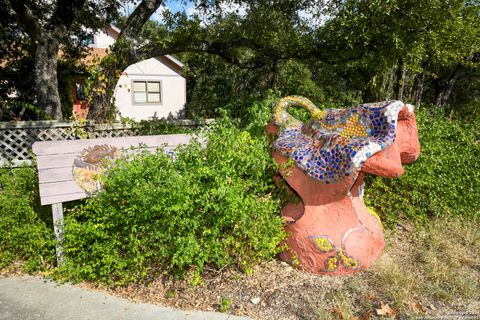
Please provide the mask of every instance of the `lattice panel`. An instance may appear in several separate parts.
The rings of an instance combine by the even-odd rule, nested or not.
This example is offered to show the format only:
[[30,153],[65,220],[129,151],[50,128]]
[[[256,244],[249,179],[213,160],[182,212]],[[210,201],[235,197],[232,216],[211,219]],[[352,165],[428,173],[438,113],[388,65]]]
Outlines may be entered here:
[[39,129],[36,136],[37,140],[35,141],[51,141],[66,140],[70,140],[79,139],[78,135],[75,135],[72,129],[70,128],[66,128],[58,127],[56,128],[51,128]]
[[[7,163],[14,165],[20,162],[31,161],[32,159],[31,149],[32,145],[35,141],[46,141],[73,140],[82,138],[81,134],[70,127],[54,127],[52,128],[18,128],[0,129],[0,165]],[[95,126],[82,128],[87,134],[86,138],[102,138],[135,136],[139,135],[139,130],[133,128],[121,129],[108,129],[96,130]]]
[[[17,123],[0,123],[0,166],[10,162],[13,166],[31,161],[33,156],[31,150],[32,146],[35,141],[50,141],[73,140],[85,138],[89,139],[100,138],[111,138],[135,136],[141,135],[138,128],[130,126],[125,126],[118,124],[109,125],[91,124],[81,127],[76,127],[72,122],[66,122],[47,124],[44,122],[21,122]],[[187,120],[173,121],[171,123],[187,127],[198,127],[200,124],[194,121]]]
[[[3,162],[20,160],[30,160],[31,158],[29,151],[33,143],[32,139],[29,132],[25,130],[19,129],[15,129],[11,130],[0,130],[0,160]],[[29,150],[28,146],[30,146]]]
[[111,138],[122,137],[135,136],[139,135],[139,130],[135,129],[118,129],[114,130],[92,130],[92,133],[95,138]]

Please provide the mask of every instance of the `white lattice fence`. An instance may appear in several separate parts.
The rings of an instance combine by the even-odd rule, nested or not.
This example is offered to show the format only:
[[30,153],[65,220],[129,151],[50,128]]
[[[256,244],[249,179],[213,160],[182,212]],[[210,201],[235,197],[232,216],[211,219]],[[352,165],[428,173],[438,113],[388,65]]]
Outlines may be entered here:
[[[31,163],[33,156],[31,151],[32,145],[35,141],[50,141],[101,138],[108,138],[134,136],[140,135],[140,131],[138,127],[130,124],[97,124],[90,122],[80,125],[73,122],[47,121],[37,121],[33,122],[24,122],[0,123],[0,166],[10,164],[17,167],[23,163]],[[199,122],[188,120],[172,120],[167,123],[188,127],[195,127],[201,125]]]

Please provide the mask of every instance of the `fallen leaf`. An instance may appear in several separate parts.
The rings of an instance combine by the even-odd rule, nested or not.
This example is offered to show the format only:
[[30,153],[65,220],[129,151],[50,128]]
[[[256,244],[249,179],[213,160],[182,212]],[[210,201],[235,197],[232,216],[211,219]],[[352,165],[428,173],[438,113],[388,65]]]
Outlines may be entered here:
[[359,316],[355,316],[350,318],[350,320],[371,320],[372,316],[371,318],[371,311],[368,311],[364,313]]
[[345,319],[342,311],[336,307],[334,307],[329,310],[332,314],[333,314],[337,315],[339,319],[343,320],[344,319]]
[[372,294],[371,294],[367,296],[367,299],[371,301],[377,301],[378,299],[378,297]]
[[425,308],[418,302],[409,302],[408,305],[410,310],[420,314],[425,314],[426,312]]
[[376,309],[376,311],[377,315],[381,316],[385,316],[393,318],[398,313],[387,304],[383,304],[385,303],[381,302],[381,306],[380,309]]

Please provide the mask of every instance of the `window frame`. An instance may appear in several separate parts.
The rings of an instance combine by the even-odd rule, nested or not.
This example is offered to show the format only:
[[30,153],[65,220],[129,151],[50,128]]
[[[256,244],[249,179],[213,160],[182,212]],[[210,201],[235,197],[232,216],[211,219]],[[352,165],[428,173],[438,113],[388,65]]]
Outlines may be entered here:
[[[148,106],[159,105],[163,105],[163,89],[162,91],[163,85],[162,80],[158,80],[136,79],[132,79],[131,82],[131,93],[132,105],[139,105]],[[148,99],[148,83],[158,83],[160,92],[159,90],[160,101],[158,102],[149,102]],[[135,82],[141,82],[145,83],[146,89],[145,93],[146,97],[146,101],[144,102],[136,102],[135,97],[135,92],[134,88]],[[150,93],[156,93],[158,92],[154,91]]]

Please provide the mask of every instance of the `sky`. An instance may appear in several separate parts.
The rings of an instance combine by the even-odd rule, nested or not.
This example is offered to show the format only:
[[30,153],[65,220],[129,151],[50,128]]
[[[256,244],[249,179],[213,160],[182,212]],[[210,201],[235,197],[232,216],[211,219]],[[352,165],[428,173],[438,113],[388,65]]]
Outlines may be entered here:
[[[197,11],[195,7],[195,0],[177,0],[179,1],[171,0],[166,0],[165,5],[160,7],[152,16],[151,19],[161,22],[163,21],[162,16],[162,12],[168,8],[168,9],[174,13],[181,12],[185,11],[188,16],[191,16],[196,13],[202,18],[202,13]],[[222,9],[225,13],[236,12],[241,16],[245,15],[247,8],[246,6],[241,6],[237,4],[226,4],[225,2],[220,5]],[[124,9],[124,14],[127,16],[131,14],[135,8],[135,2],[139,1],[132,0]],[[315,25],[321,25],[329,18],[325,16],[316,21],[311,20],[310,23],[313,23]],[[307,19],[312,18],[313,14],[310,12],[302,11],[304,12],[300,12],[300,17]],[[328,0],[323,2],[328,3]]]
[[[166,0],[165,5],[160,7],[152,16],[151,19],[161,22],[163,21],[162,16],[163,10],[169,9],[172,13],[183,12],[185,11],[188,16],[193,16],[191,15],[198,14],[202,20],[203,14],[195,8],[195,0],[181,0],[177,1],[173,0]],[[230,4],[222,3],[220,6],[225,13],[233,12],[237,12],[241,16],[245,15],[246,11],[246,7],[243,7],[237,4]],[[124,11],[124,15],[129,16],[134,10],[139,1],[132,0],[125,6]]]
[[[161,20],[161,13],[167,8],[174,13],[178,12],[182,12],[184,11],[188,14],[194,10],[194,1],[180,1],[169,0],[165,1],[166,5],[159,8],[152,17],[155,20]],[[135,8],[135,4],[138,0],[136,1],[132,1],[126,6],[123,13],[127,16],[131,14]]]

